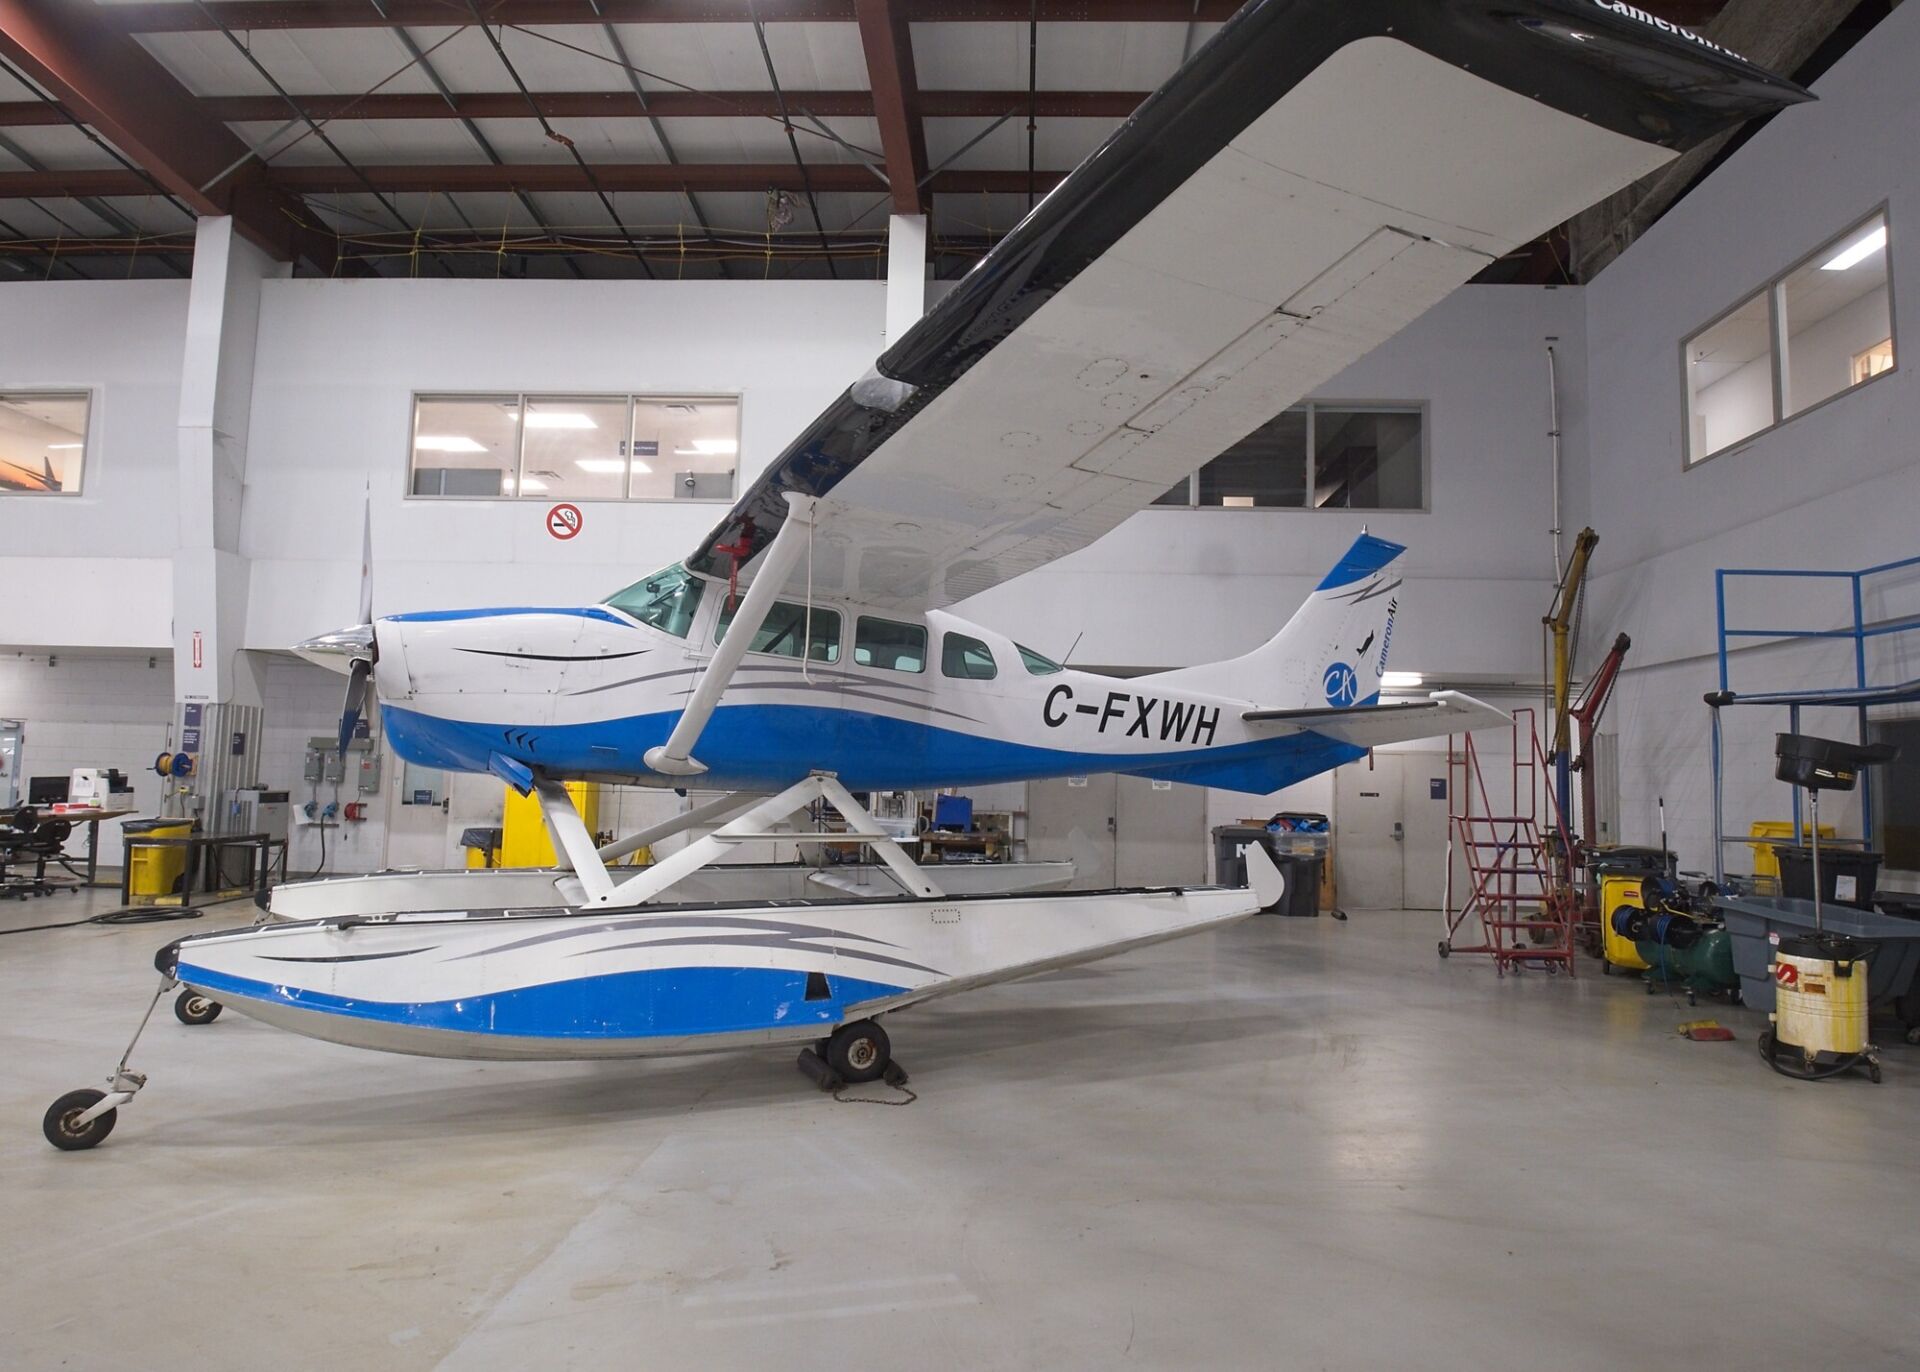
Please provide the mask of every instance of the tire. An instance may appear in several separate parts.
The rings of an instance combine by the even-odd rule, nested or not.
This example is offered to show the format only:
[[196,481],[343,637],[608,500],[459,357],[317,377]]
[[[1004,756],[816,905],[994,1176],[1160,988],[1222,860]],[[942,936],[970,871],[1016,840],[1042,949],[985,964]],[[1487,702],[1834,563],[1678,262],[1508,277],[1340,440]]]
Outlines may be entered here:
[[1450,945],[1447,941],[1443,940],[1438,943],[1438,956],[1443,960],[1449,958],[1451,950]]
[[97,1089],[83,1088],[65,1094],[52,1103],[43,1119],[43,1134],[53,1146],[64,1151],[79,1151],[94,1148],[111,1133],[117,1118],[117,1108],[106,1111],[85,1125],[77,1126],[71,1122],[73,1118],[105,1098],[105,1093]]
[[1612,977],[1615,973],[1614,965],[1603,957],[1601,970],[1603,976]]
[[883,1075],[890,1060],[890,1043],[884,1030],[875,1021],[863,1020],[841,1026],[828,1040],[827,1062],[834,1072],[848,1083],[862,1083],[877,1080]]
[[191,990],[182,990],[174,1003],[174,1014],[184,1025],[195,1026],[210,1024],[220,1016],[223,1007],[220,1003]]

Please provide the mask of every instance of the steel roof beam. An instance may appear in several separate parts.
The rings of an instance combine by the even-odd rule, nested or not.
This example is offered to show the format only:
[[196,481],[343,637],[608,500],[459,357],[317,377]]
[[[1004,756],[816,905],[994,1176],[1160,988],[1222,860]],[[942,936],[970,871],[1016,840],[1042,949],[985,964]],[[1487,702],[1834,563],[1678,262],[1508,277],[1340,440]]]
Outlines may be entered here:
[[[206,0],[205,4],[146,3],[114,6],[128,30],[138,32],[215,31],[221,22],[232,29],[275,30],[373,27],[384,26],[359,0]],[[601,0],[598,15],[585,0],[497,0],[483,10],[488,25],[557,25],[716,22],[752,22],[748,0]],[[1243,0],[1066,0],[1038,0],[1038,18],[1044,22],[1160,22],[1221,21],[1233,15]],[[911,22],[1026,22],[1033,10],[1032,0],[903,0],[903,18]],[[857,0],[758,0],[757,16],[762,22],[855,21]],[[481,21],[446,0],[392,0],[386,21],[414,27],[470,26]],[[1698,0],[1667,0],[1674,5],[1698,4]]]
[[[198,215],[232,214],[245,235],[284,261],[300,252],[323,265],[332,265],[320,240],[301,229],[304,217],[283,191],[264,185],[245,144],[218,121],[204,116],[184,87],[136,40],[107,21],[108,10],[64,0],[0,0],[0,50],[63,106],[133,160],[153,179],[117,168],[116,189],[96,192],[49,189],[39,194],[149,195],[155,181]],[[87,172],[28,172],[15,175],[52,178],[57,187]]]
[[[362,165],[353,170],[337,166],[275,167],[264,184],[266,189],[304,194],[365,194],[369,187],[389,193],[544,192],[592,191],[593,185],[574,163]],[[793,164],[640,164],[594,164],[594,179],[608,192],[759,192],[771,189],[804,190],[801,170]],[[0,172],[0,199],[32,197],[145,196],[152,188],[140,174],[116,167],[60,170]],[[933,193],[1025,193],[1027,172],[1010,170],[950,170],[933,173],[926,186]],[[877,189],[871,171],[861,164],[807,164],[805,171],[816,191],[865,193]],[[1037,179],[1042,191],[1052,188],[1067,173],[1042,170]]]
[[925,214],[926,197],[921,187],[928,166],[925,139],[918,104],[918,86],[904,0],[855,0],[858,23],[880,135],[894,214]]

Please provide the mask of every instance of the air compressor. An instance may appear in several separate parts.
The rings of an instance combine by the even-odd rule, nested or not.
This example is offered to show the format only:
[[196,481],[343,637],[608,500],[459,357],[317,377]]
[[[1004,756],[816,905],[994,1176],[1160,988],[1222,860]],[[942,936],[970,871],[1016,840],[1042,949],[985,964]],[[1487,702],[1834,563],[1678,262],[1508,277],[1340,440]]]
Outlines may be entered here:
[[1695,888],[1665,877],[1649,876],[1641,884],[1641,907],[1623,904],[1615,908],[1609,918],[1613,934],[1631,943],[1638,958],[1647,966],[1644,974],[1648,995],[1662,985],[1684,987],[1690,1004],[1695,1004],[1699,994],[1727,994],[1733,1003],[1739,1003],[1739,979],[1733,963],[1731,938],[1723,922],[1711,913],[1715,889],[1710,881]]
[[1892,760],[1898,750],[1886,744],[1858,745],[1797,734],[1776,735],[1776,777],[1806,790],[1811,812],[1809,834],[1813,874],[1814,932],[1778,937],[1772,969],[1776,1000],[1771,1027],[1760,1035],[1759,1052],[1776,1072],[1809,1080],[1824,1079],[1860,1066],[1876,1084],[1882,1079],[1878,1052],[1869,1039],[1868,944],[1823,930],[1824,887],[1820,859],[1818,797],[1822,790],[1852,791],[1860,768]]

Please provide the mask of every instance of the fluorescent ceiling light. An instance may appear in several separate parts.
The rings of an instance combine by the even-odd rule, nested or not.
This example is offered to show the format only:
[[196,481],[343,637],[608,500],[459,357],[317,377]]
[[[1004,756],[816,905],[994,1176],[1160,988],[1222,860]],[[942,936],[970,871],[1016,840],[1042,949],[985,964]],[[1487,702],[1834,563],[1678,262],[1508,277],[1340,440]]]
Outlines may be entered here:
[[[519,481],[519,493],[541,493],[549,489],[546,483],[535,477],[525,477]],[[513,477],[503,477],[503,494],[515,494],[515,485]]]
[[676,455],[689,456],[699,455],[703,456],[734,455],[738,453],[738,441],[734,439],[693,439],[688,447],[674,449]]
[[524,425],[529,429],[596,430],[597,424],[586,414],[578,412],[554,411],[534,411],[527,414]]
[[575,465],[583,471],[592,474],[621,474],[627,470],[627,464],[623,459],[603,458],[585,458],[576,460]]
[[484,446],[468,436],[417,436],[414,444],[415,450],[448,453],[478,453],[486,451]]
[[1424,684],[1425,677],[1420,672],[1400,671],[1385,671],[1381,677],[1381,687],[1390,689],[1419,687]]
[[1228,495],[1222,498],[1222,506],[1228,508],[1255,508],[1255,496]]
[[1883,250],[1889,241],[1886,225],[1880,225],[1852,245],[1824,264],[1822,270],[1839,272],[1848,270]]
[[75,450],[80,449],[83,445],[77,442],[71,443],[60,443],[47,445],[47,450]]

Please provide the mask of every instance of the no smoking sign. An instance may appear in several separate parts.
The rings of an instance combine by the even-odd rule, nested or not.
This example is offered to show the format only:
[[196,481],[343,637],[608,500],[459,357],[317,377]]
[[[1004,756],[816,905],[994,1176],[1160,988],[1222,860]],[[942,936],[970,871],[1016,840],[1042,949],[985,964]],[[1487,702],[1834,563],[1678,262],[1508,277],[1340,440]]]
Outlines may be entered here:
[[581,532],[583,525],[583,515],[578,506],[570,503],[563,503],[554,506],[546,513],[547,529],[551,536],[560,541],[571,540]]

